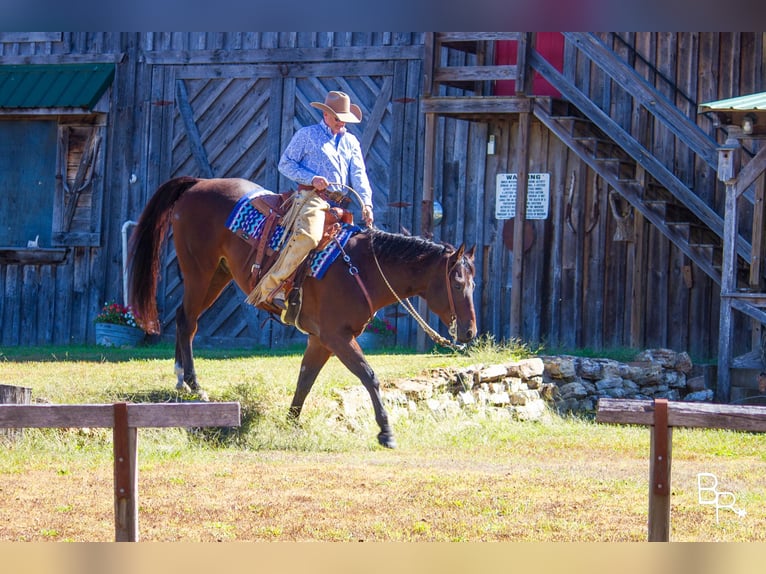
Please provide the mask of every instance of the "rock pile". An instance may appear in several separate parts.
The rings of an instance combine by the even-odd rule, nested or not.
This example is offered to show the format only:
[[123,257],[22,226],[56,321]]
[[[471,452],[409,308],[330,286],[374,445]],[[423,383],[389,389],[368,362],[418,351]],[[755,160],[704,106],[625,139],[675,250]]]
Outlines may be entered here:
[[[482,410],[493,415],[520,420],[538,420],[552,409],[560,413],[576,412],[583,413],[594,412],[600,397],[640,399],[666,398],[670,400],[711,401],[714,391],[705,388],[704,376],[690,377],[693,366],[688,354],[665,349],[652,349],[640,353],[632,363],[622,363],[614,360],[577,357],[566,355],[538,357],[500,364],[435,369],[415,378],[391,382],[380,392],[392,416],[401,416],[424,407],[437,416],[451,416],[465,409]],[[339,392],[341,406],[346,420],[355,419],[358,409],[370,409],[369,395],[361,386]]]

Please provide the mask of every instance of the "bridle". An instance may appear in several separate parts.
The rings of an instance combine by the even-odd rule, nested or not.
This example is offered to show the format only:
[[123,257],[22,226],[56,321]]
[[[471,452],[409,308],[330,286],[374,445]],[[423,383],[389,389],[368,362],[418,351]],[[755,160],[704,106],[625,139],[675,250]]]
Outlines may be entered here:
[[[370,246],[377,268],[387,287],[397,300],[410,314],[424,331],[436,344],[461,352],[465,351],[466,345],[458,343],[454,341],[450,341],[442,336],[429,325],[415,309],[408,299],[402,300],[390,284],[385,275],[381,267],[374,249],[373,242],[373,236],[370,234]],[[450,323],[448,331],[451,337],[455,340],[457,332],[457,317],[452,290],[451,282],[449,277],[451,269],[449,265],[449,257],[445,261],[445,274],[446,286],[450,308]],[[457,261],[455,265],[460,264]]]
[[[409,300],[400,298],[387,279],[381,267],[373,246],[373,236],[369,234],[370,240],[370,248],[377,268],[387,287],[401,305],[406,309],[416,322],[435,343],[444,347],[461,352],[465,351],[466,345],[451,341],[443,337],[428,324],[419,314]],[[445,281],[450,309],[450,323],[448,329],[449,334],[455,340],[457,335],[457,316],[450,278],[449,257],[445,261]],[[351,263],[351,259],[336,240],[343,255],[343,259],[349,269],[349,273],[354,277],[364,296],[370,310],[371,320],[375,313],[369,293],[359,275],[358,268]],[[329,182],[329,186],[339,186],[352,192],[359,204],[363,208],[363,203],[358,193],[351,187],[339,182]],[[457,261],[452,269],[462,262]]]

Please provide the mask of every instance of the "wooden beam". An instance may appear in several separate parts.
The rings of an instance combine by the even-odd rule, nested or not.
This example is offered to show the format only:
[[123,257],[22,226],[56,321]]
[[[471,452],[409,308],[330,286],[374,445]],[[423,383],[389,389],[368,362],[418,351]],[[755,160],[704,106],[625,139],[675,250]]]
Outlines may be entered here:
[[[726,183],[724,225],[721,276],[721,293],[733,293],[737,288],[736,243],[738,235],[738,221],[736,188],[735,184],[736,180],[732,180]],[[733,317],[731,301],[727,298],[721,296],[719,323],[719,338],[718,371],[716,390],[716,401],[720,403],[728,403],[730,399],[730,368],[733,351]]]
[[766,170],[766,147],[762,147],[759,151],[740,171],[737,175],[736,187],[738,196],[744,193],[747,188]]
[[[430,239],[433,235],[434,176],[434,164],[436,132],[436,115],[427,112],[425,116],[423,190],[421,209],[420,236]],[[422,329],[418,329],[416,336],[416,349],[421,352],[426,350],[427,341],[426,334]],[[419,297],[418,311],[422,316],[427,313],[427,307],[423,299]]]
[[424,98],[421,102],[421,111],[426,114],[431,113],[446,115],[493,114],[505,114],[531,112],[533,99],[525,97],[503,97],[499,96],[493,97],[445,97]]
[[191,150],[200,170],[202,177],[209,178],[214,178],[214,173],[208,159],[200,134],[193,117],[193,111],[190,104],[186,87],[184,80],[178,79],[176,82],[176,102],[185,127]]
[[524,231],[526,223],[526,204],[528,169],[528,162],[530,113],[520,114],[519,121],[516,154],[515,160],[517,177],[516,204],[514,235],[514,241],[511,295],[510,337],[521,337],[522,313],[523,259],[524,253]]
[[0,428],[14,428],[109,427],[113,429],[115,540],[135,542],[139,540],[138,527],[138,488],[137,427],[185,427],[240,426],[240,404],[231,403],[148,403],[136,404],[118,403],[111,405],[0,405]]
[[445,83],[453,81],[476,81],[499,80],[516,80],[517,74],[517,65],[492,65],[490,66],[460,66],[440,67],[435,69],[434,76],[434,80],[439,83]]
[[680,138],[711,167],[717,166],[716,142],[685,115],[681,113],[677,106],[657,90],[606,46],[601,41],[595,34],[582,32],[562,32],[566,39],[574,45],[651,113],[663,122],[664,126]]
[[522,33],[520,32],[439,32],[437,34],[441,42],[458,42],[481,41],[514,40],[518,40]]
[[648,542],[668,542],[670,534],[670,491],[672,436],[672,429],[668,424],[668,399],[654,399],[654,419],[651,431],[650,450],[650,468],[648,522]]
[[378,60],[388,62],[395,60],[420,60],[423,56],[423,46],[357,46],[351,47],[289,48],[273,48],[242,50],[203,50],[185,51],[177,50],[143,51],[142,56],[147,65],[179,65],[276,64],[283,63],[291,66],[296,63],[314,63],[339,62],[348,67],[348,61],[369,61]]
[[[144,403],[128,405],[128,424],[132,427],[173,427],[240,426],[240,406],[237,402],[201,403]],[[81,427],[102,428],[112,428],[114,423],[113,404],[67,405],[47,405],[0,405],[0,428],[77,428]]]
[[[700,428],[717,428],[741,431],[766,432],[766,406],[683,402],[671,400],[668,404],[668,425],[675,427]],[[596,421],[602,423],[634,424],[649,426],[654,424],[654,401],[634,399],[609,399],[603,398],[598,401]]]
[[139,538],[138,531],[138,476],[137,453],[137,429],[128,425],[128,411],[126,402],[113,405],[114,500],[115,518],[115,541],[137,542]]

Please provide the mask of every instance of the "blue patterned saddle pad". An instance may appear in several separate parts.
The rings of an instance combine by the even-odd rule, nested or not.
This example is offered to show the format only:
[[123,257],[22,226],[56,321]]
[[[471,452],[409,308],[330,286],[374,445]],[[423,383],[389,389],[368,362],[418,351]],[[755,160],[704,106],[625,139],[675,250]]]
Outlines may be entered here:
[[[267,217],[251,205],[250,200],[257,195],[263,193],[272,193],[261,190],[255,190],[240,198],[227,219],[226,226],[229,230],[240,235],[245,239],[258,239],[262,234],[266,218]],[[363,230],[357,226],[343,224],[342,228],[337,237],[337,242],[331,241],[322,251],[314,251],[310,256],[310,275],[318,279],[322,278],[330,266],[340,254],[339,244],[343,248],[351,237]],[[285,230],[283,226],[277,224],[269,240],[269,247],[276,252],[281,244]]]

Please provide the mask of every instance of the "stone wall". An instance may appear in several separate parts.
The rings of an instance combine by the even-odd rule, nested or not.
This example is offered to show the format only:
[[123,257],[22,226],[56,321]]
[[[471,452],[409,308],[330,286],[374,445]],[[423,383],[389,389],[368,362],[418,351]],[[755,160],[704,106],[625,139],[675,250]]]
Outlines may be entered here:
[[[636,399],[666,398],[670,400],[712,401],[713,391],[705,387],[705,377],[694,368],[687,352],[678,353],[667,349],[651,349],[638,354],[633,362],[624,363],[609,359],[585,358],[565,355],[536,357],[508,363],[431,370],[418,377],[387,383],[382,390],[384,402],[395,417],[420,409],[427,409],[434,414],[446,416],[464,409],[489,410],[495,415],[520,420],[538,420],[551,410],[561,413],[593,413],[600,397]],[[362,386],[339,392],[341,407],[347,420],[353,418],[359,408],[369,408],[369,397]]]

